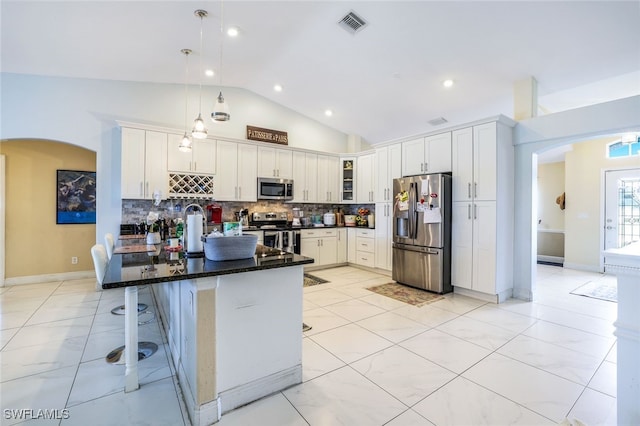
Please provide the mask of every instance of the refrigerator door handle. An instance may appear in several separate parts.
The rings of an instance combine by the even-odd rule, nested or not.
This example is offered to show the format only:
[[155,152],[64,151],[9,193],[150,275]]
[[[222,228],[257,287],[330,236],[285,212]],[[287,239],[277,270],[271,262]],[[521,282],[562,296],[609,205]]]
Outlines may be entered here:
[[411,185],[413,185],[413,202],[412,209],[413,207],[414,216],[413,221],[414,219],[413,228],[413,233],[412,237],[414,240],[417,238],[418,228],[418,212],[417,208],[418,192],[418,184],[419,183],[415,182]]

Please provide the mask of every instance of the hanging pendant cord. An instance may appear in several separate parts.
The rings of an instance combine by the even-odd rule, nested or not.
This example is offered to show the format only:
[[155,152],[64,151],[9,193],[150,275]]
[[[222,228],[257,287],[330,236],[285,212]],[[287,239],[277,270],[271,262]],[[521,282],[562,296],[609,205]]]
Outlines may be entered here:
[[222,88],[222,64],[223,50],[224,28],[224,24],[223,1],[221,1],[220,28],[221,37],[220,38],[219,61],[219,77],[220,91]]
[[199,116],[201,115],[202,99],[202,67],[203,45],[203,16],[201,13],[200,17],[201,21],[200,32],[200,66],[199,89],[200,93],[199,96]]
[[185,69],[185,123],[185,135],[186,135],[188,128],[188,124],[187,126],[188,120],[188,80],[189,70],[188,66],[189,62],[188,61],[188,57],[190,53],[190,49],[184,49],[183,51],[185,55],[185,64],[186,62]]

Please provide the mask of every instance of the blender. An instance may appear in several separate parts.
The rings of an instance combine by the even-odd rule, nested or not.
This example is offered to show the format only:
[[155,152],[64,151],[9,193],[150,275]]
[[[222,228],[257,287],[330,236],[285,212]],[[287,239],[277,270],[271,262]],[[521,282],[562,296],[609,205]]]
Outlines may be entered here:
[[296,227],[300,227],[301,225],[301,219],[303,216],[303,210],[299,208],[293,208],[292,211],[292,226]]

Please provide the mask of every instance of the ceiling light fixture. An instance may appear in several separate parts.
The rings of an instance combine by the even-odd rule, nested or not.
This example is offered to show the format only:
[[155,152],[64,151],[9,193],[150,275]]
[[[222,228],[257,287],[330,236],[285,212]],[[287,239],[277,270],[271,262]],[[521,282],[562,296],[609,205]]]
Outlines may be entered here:
[[213,77],[215,74],[213,70],[209,69],[208,68],[205,72],[205,75],[208,77]]
[[[215,103],[213,112],[211,113],[211,117],[213,121],[221,122],[225,122],[230,120],[230,116],[228,104],[225,102],[221,89],[219,95]],[[219,62],[219,71],[218,71],[220,87],[222,87],[222,68],[223,46],[224,32],[223,9],[223,1],[221,1],[220,24],[220,39]]]
[[201,22],[200,29],[200,70],[199,87],[200,91],[199,100],[199,113],[198,117],[194,121],[194,126],[192,132],[192,137],[199,139],[205,139],[207,136],[207,130],[205,126],[204,122],[201,116],[202,100],[202,78],[203,70],[202,66],[203,48],[203,18],[208,16],[207,11],[199,9],[194,12],[195,16],[199,17]]
[[443,83],[442,83],[445,88],[449,88],[453,86],[454,82],[453,80],[449,79],[445,80],[444,79]]
[[281,92],[283,89],[283,87],[279,84],[275,84],[274,86],[274,90],[277,92]]
[[227,31],[227,35],[231,37],[235,37],[238,36],[239,32],[238,28],[234,27],[230,27]]
[[185,118],[185,132],[183,137],[179,145],[178,149],[183,152],[187,152],[191,151],[192,147],[192,141],[187,134],[188,112],[187,113],[188,105],[188,56],[193,52],[189,49],[182,49],[181,53],[185,55]]
[[333,115],[333,111],[329,109],[325,110],[325,115],[329,117],[331,117]]

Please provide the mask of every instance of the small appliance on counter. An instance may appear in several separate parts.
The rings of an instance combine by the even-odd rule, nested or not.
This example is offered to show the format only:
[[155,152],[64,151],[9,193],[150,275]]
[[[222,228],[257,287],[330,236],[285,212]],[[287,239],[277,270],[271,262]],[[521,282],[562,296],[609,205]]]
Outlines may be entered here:
[[334,213],[328,212],[323,215],[323,224],[329,226],[335,226],[336,224],[336,214]]
[[[204,211],[200,205],[196,204],[190,204],[184,208],[184,222],[186,227],[184,230],[184,241],[183,245],[187,257],[200,257],[204,256],[204,250],[203,243],[201,239],[202,235],[207,235],[207,230]],[[197,211],[189,214],[189,209]]]
[[244,228],[245,226],[245,228],[249,226],[249,214],[248,209],[242,209],[239,211],[235,212],[236,221],[241,223]]
[[216,203],[212,204],[210,204],[206,206],[205,207],[207,211],[208,215],[207,217],[207,221],[211,223],[218,224],[222,223],[222,206]]
[[295,227],[300,227],[301,225],[301,218],[303,218],[304,214],[302,209],[298,208],[293,208],[292,211],[292,226]]

